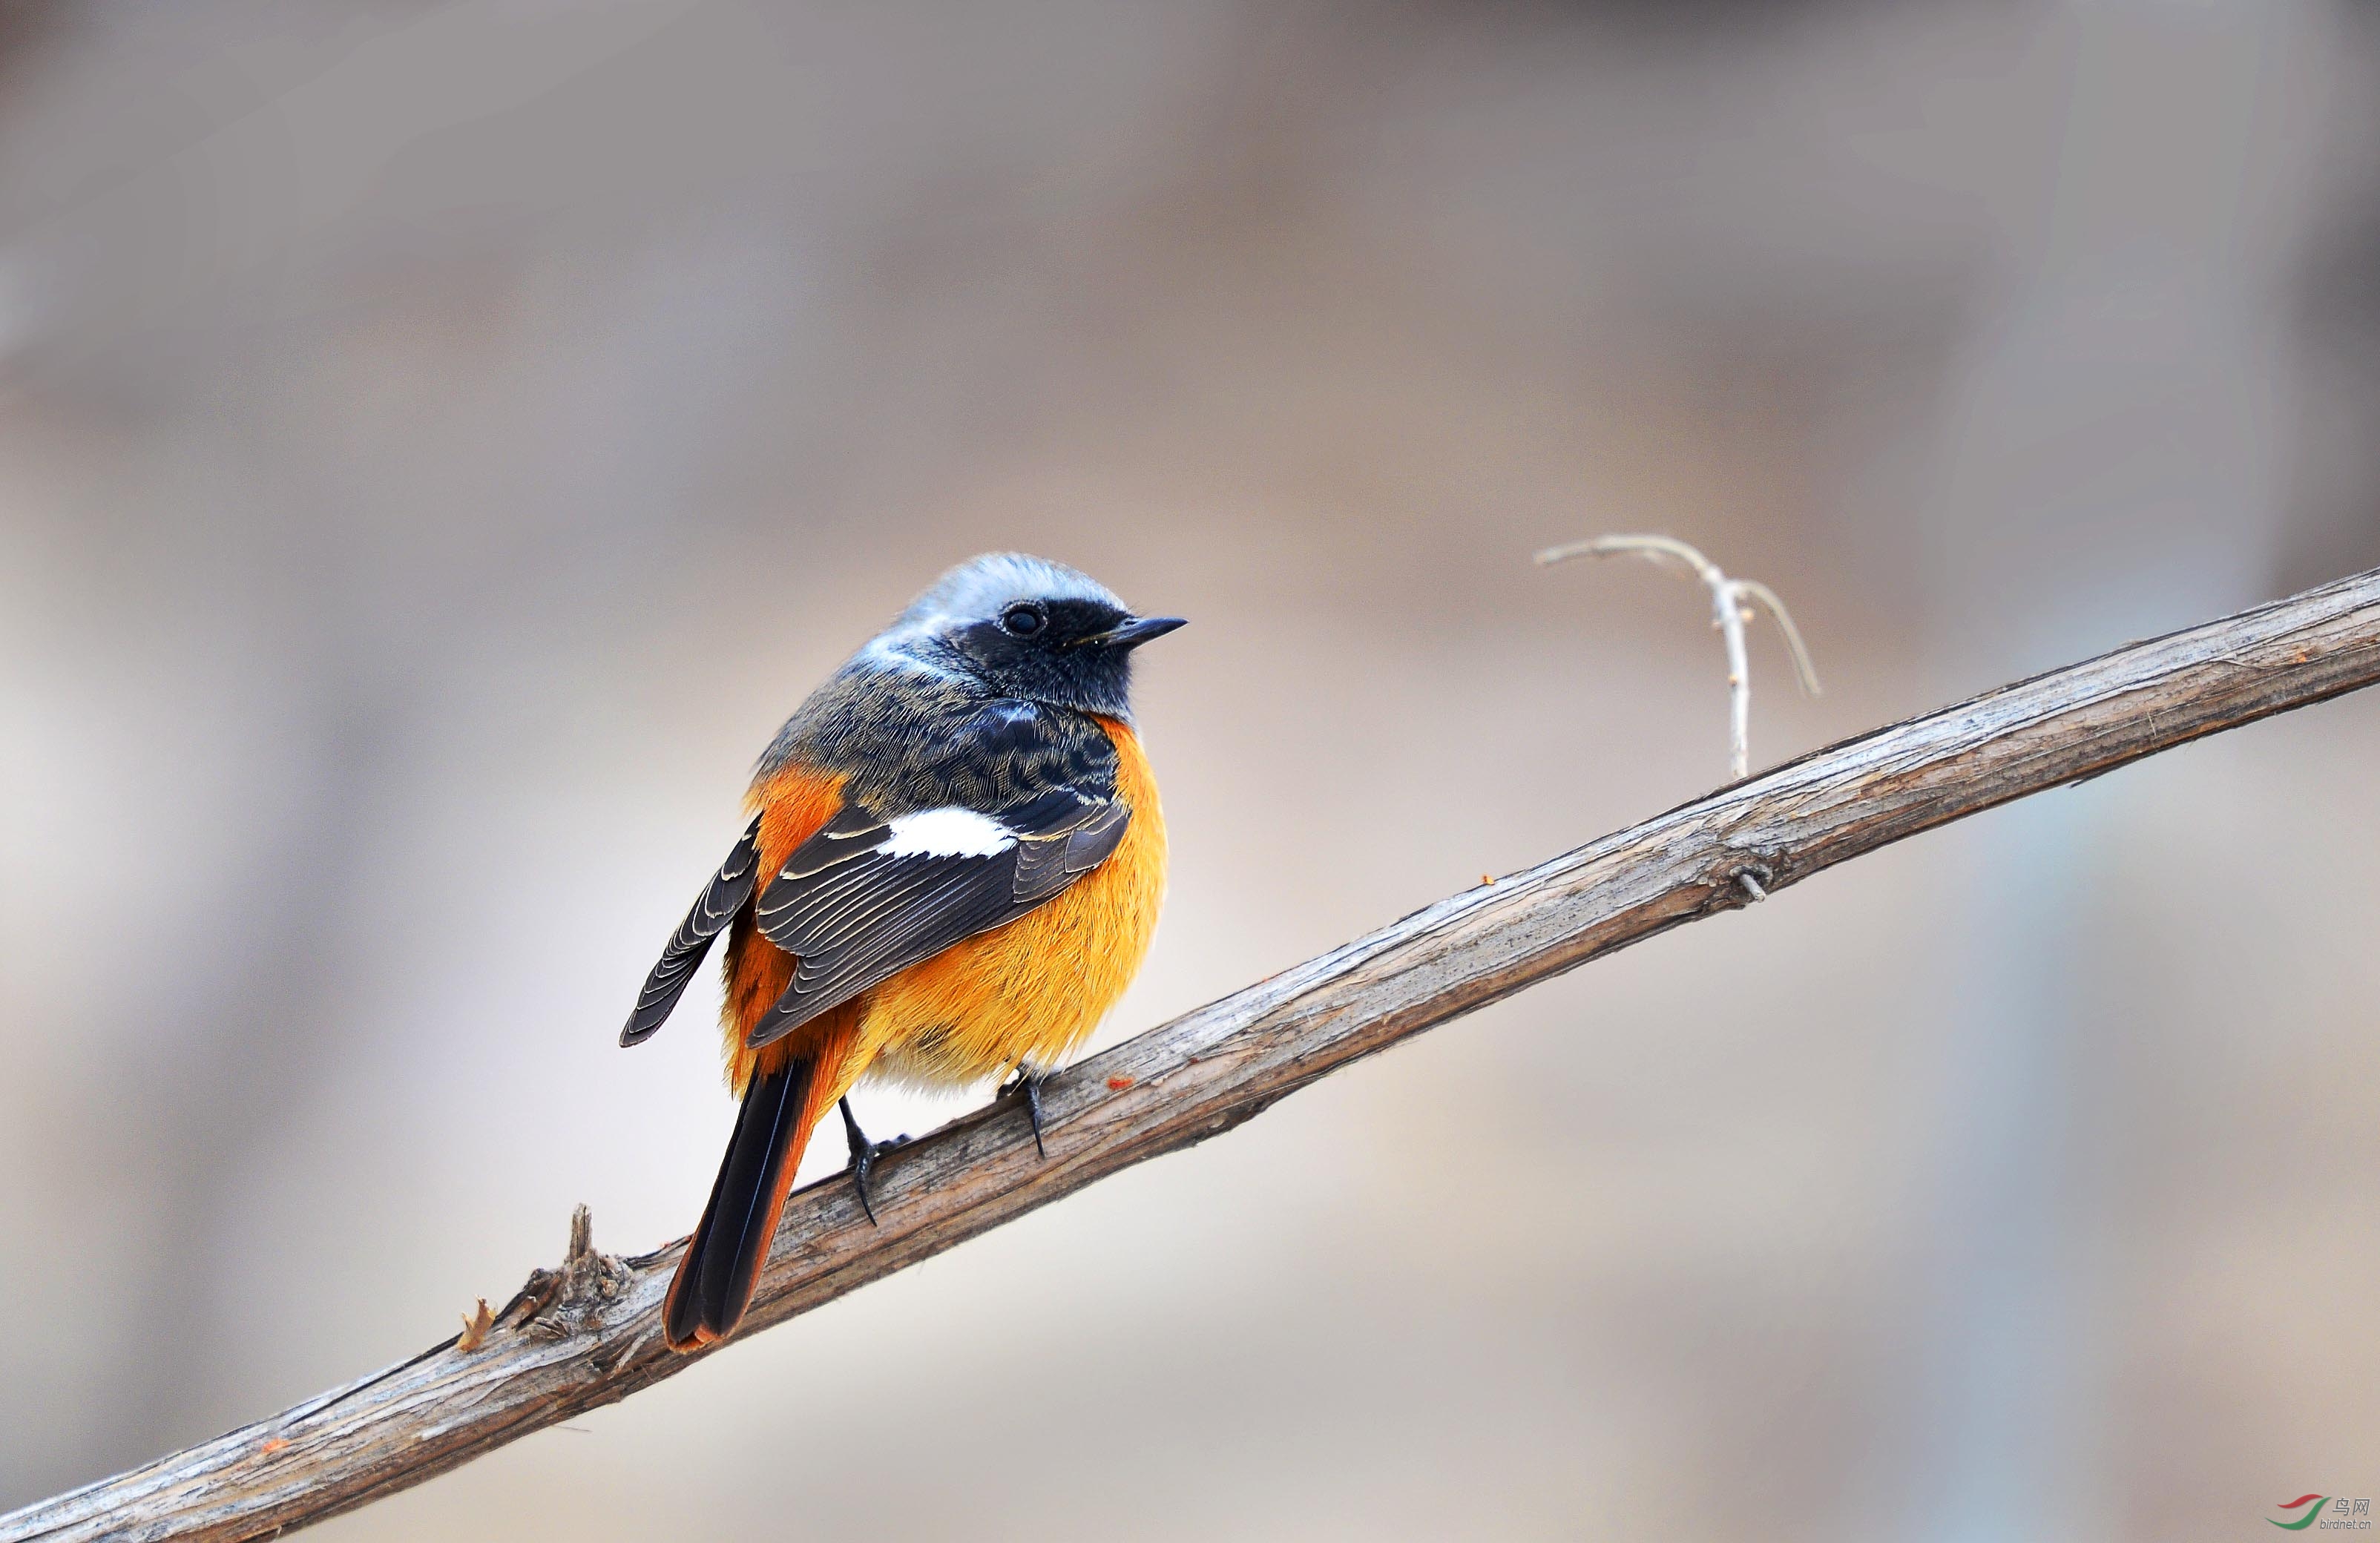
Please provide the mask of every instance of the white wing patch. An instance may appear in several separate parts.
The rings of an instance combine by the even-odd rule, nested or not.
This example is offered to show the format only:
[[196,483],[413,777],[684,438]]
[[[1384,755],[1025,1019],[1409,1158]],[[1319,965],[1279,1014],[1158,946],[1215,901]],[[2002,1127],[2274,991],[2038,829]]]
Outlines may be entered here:
[[1016,836],[996,820],[974,810],[957,807],[947,807],[900,816],[889,823],[889,838],[875,850],[882,856],[990,857],[1016,845]]

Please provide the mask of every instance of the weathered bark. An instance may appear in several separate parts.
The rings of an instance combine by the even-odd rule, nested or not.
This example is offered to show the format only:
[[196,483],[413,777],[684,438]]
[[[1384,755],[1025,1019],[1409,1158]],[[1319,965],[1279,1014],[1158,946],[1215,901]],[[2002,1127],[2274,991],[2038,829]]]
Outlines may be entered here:
[[[1125,1167],[1229,1130],[1308,1082],[1473,1008],[1669,928],[1733,908],[1888,843],[2380,678],[2380,571],[2042,675],[1813,753],[1515,875],[1467,891],[1106,1051],[1050,1080],[1047,1160],[1038,1159],[1021,1108],[992,1105],[894,1152],[880,1167],[877,1229],[863,1218],[847,1183],[817,1184],[793,1198],[743,1334],[780,1322]],[[539,1272],[471,1351],[453,1342],[274,1416],[128,1473],[0,1518],[0,1540],[244,1538],[310,1523],[407,1487],[533,1431],[614,1401],[693,1363],[662,1348],[657,1314],[678,1246],[624,1261],[594,1253],[579,1225],[563,1270]]]

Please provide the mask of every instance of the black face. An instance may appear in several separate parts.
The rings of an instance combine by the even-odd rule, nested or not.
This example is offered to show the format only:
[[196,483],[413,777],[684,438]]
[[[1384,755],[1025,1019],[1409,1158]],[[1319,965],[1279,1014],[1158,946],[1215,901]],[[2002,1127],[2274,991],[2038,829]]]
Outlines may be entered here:
[[1183,624],[1176,618],[1140,618],[1107,602],[1075,598],[1017,600],[990,618],[961,625],[949,636],[952,644],[988,685],[1001,695],[1120,717],[1129,711],[1130,656],[1134,648]]

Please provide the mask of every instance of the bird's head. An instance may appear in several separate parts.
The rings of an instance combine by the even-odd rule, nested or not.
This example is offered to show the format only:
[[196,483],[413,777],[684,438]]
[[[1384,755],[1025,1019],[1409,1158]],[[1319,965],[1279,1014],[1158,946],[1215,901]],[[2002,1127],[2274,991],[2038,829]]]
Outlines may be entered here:
[[1136,615],[1103,585],[1063,565],[1017,553],[982,555],[950,571],[911,604],[868,650],[882,662],[923,667],[962,675],[996,695],[1130,720],[1130,662],[1135,647],[1184,625],[1184,618]]

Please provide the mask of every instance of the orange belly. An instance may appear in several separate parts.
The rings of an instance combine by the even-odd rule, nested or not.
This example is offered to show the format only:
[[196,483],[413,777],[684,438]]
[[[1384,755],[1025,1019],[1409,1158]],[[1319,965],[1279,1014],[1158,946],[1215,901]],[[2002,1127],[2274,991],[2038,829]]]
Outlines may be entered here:
[[[799,1043],[841,1062],[841,1071],[813,1106],[824,1110],[864,1074],[930,1087],[965,1084],[1007,1075],[1021,1063],[1042,1069],[1058,1063],[1081,1045],[1137,972],[1153,935],[1166,881],[1166,836],[1154,778],[1133,730],[1117,721],[1100,719],[1118,753],[1118,795],[1134,811],[1123,839],[1110,858],[1051,902],[903,971],[757,1056],[770,1066]],[[731,938],[725,1013],[730,1082],[740,1094],[757,1061],[742,1039],[790,981],[794,959],[757,934],[747,915]],[[764,813],[760,845],[763,874],[778,871],[795,846],[826,821],[841,800],[834,782],[788,772],[758,791]]]

